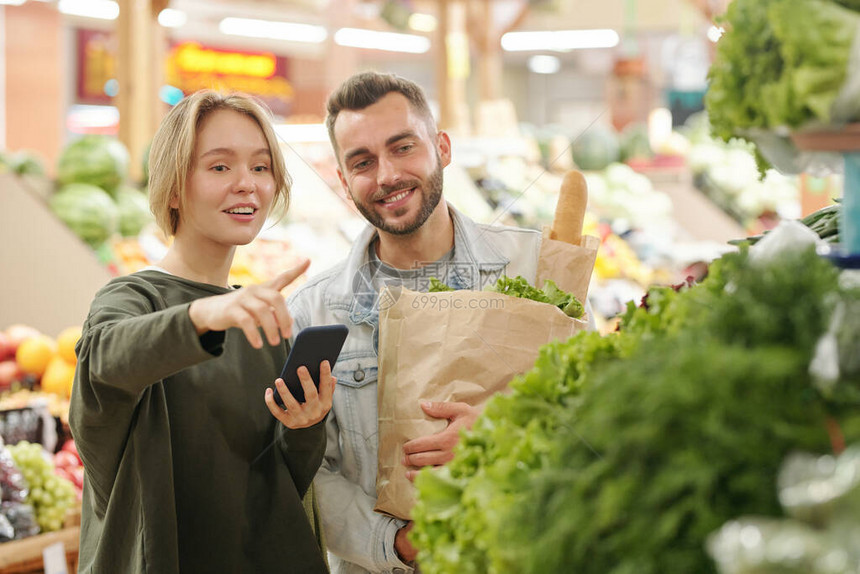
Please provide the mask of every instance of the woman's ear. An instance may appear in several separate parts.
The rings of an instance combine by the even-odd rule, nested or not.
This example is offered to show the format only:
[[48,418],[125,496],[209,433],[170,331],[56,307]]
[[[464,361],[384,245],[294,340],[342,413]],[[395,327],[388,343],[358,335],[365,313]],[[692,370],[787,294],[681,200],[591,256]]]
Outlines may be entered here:
[[169,204],[170,208],[178,210],[179,208],[179,199],[177,195],[173,194],[170,199]]

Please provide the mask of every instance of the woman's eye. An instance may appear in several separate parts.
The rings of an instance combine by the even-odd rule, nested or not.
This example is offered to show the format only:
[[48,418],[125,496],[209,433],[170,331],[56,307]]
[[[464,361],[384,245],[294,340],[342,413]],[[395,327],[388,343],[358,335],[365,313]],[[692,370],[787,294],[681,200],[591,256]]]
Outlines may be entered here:
[[252,169],[256,172],[265,172],[269,170],[269,166],[265,165],[258,165],[260,166],[256,166]]
[[223,172],[227,170],[227,166],[226,166],[222,164],[217,164],[219,165],[215,165],[210,168],[214,171],[219,172]]

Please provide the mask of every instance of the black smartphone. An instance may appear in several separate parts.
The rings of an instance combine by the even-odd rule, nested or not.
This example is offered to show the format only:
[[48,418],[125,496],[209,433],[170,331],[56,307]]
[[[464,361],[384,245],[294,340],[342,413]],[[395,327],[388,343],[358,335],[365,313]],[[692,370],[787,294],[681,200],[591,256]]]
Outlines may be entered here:
[[[327,360],[333,370],[348,333],[348,328],[342,324],[335,325],[313,326],[302,329],[297,336],[280,375],[289,390],[299,403],[305,402],[304,390],[298,377],[297,370],[300,366],[306,366],[314,382],[318,388],[320,381],[320,363]],[[276,388],[274,388],[274,401],[283,409],[284,404]]]

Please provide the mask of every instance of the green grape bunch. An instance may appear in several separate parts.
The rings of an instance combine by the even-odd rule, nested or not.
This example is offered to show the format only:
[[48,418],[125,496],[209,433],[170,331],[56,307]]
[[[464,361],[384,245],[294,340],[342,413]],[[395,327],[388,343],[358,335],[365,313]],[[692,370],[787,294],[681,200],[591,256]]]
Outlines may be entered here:
[[74,485],[70,481],[55,474],[53,463],[40,444],[22,441],[7,448],[29,487],[29,493],[25,502],[33,506],[38,524],[42,532],[58,531],[63,527],[65,516],[76,500]]

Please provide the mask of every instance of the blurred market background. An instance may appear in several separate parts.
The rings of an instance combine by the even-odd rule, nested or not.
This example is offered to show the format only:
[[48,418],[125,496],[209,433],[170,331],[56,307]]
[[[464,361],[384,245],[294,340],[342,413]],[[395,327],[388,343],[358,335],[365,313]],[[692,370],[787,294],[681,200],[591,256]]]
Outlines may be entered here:
[[[8,444],[49,440],[59,473],[79,489],[83,473],[66,444],[68,399],[74,367],[74,345],[94,292],[111,277],[136,271],[160,259],[169,245],[148,214],[146,161],[149,143],[164,113],[185,95],[205,86],[256,94],[271,107],[294,184],[290,212],[236,254],[230,281],[243,285],[264,280],[308,256],[312,261],[309,277],[340,261],[365,223],[341,191],[323,122],[325,96],[349,75],[365,69],[394,72],[424,86],[441,128],[453,137],[454,160],[445,173],[445,195],[451,203],[477,221],[541,229],[551,222],[563,174],[572,168],[585,172],[590,196],[584,231],[602,241],[588,293],[600,334],[612,334],[631,302],[636,306],[650,288],[689,285],[705,279],[711,262],[736,250],[741,239],[766,233],[784,220],[802,220],[824,239],[836,233],[835,209],[843,192],[843,176],[820,169],[788,176],[769,167],[747,140],[715,135],[705,107],[709,71],[716,57],[728,0],[0,0],[0,373],[0,432]],[[66,487],[51,484],[46,502],[36,501],[36,516],[21,518],[21,532],[62,531],[65,510],[75,506]],[[32,479],[52,471],[22,445],[15,454]],[[795,482],[813,472],[806,458],[785,470]],[[839,463],[849,468],[857,458],[849,453]],[[731,544],[730,530],[720,543]]]

